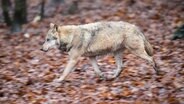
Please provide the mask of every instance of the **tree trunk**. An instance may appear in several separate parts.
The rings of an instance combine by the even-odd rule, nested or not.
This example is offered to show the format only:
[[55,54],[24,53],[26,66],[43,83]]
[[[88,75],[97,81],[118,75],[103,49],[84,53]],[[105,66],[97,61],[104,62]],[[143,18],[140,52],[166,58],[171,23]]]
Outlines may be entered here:
[[7,26],[11,26],[11,19],[9,15],[9,6],[11,5],[10,0],[1,0],[2,8],[3,12],[4,20],[7,25]]
[[62,0],[52,0],[53,3],[57,5],[61,3],[64,3],[66,1]]
[[74,1],[73,1],[67,12],[69,13],[67,14],[74,14],[78,12],[78,1],[76,0]]
[[41,8],[40,13],[41,21],[44,17],[44,12],[45,4],[45,0],[42,0],[41,4]]
[[21,31],[21,25],[27,22],[27,10],[26,6],[27,8],[26,1],[27,0],[15,0],[15,5],[13,18],[14,20],[13,21],[12,30],[13,32],[17,32]]
[[15,0],[15,4],[14,15],[14,21],[16,21],[21,24],[23,24],[27,22],[27,10],[26,6],[27,8],[26,0]]

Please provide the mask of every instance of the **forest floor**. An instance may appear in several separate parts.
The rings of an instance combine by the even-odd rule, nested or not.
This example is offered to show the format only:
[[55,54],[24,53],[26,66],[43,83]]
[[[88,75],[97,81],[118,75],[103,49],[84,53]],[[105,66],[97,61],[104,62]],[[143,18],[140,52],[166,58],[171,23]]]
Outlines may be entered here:
[[[81,0],[79,3],[79,7],[75,14],[71,14],[63,13],[66,11],[69,4],[63,5],[56,9],[52,6],[46,5],[46,17],[43,21],[35,23],[29,22],[23,26],[23,31],[19,33],[10,33],[8,28],[1,21],[0,26],[0,100],[0,104],[184,104],[184,40],[171,40],[173,33],[184,21],[184,1],[180,0],[139,0],[132,2],[128,2],[132,0]],[[68,57],[67,53],[61,53],[59,50],[55,49],[45,52],[40,51],[44,38],[49,27],[50,22],[56,23],[61,25],[72,24],[81,24],[104,20],[107,21],[113,20],[114,21],[126,21],[135,24],[140,27],[153,46],[154,50],[154,56],[161,70],[167,73],[160,75],[156,75],[152,67],[144,60],[132,55],[129,51],[125,50],[123,54],[124,69],[119,78],[111,81],[101,80],[96,76],[87,58],[83,57],[81,58],[76,70],[69,75],[64,83],[58,86],[51,84],[56,77],[61,74],[67,63]],[[102,56],[98,58],[98,62],[102,70],[105,74],[109,74],[116,68],[114,60],[112,56]],[[30,2],[38,0],[30,0],[28,11],[28,20],[31,22],[39,11],[38,6],[38,2]]]

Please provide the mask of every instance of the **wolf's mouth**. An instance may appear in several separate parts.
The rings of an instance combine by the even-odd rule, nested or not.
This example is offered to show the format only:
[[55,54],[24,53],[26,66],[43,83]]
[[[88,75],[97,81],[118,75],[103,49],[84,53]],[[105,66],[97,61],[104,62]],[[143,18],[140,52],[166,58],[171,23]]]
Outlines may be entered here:
[[43,48],[39,49],[44,52],[47,52],[49,50],[44,50]]

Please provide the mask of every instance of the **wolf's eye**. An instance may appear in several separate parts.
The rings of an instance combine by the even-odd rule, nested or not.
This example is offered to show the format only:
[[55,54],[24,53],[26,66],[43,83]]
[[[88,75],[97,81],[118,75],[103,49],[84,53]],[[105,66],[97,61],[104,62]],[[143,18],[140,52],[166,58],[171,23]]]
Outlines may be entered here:
[[48,41],[50,41],[50,39],[45,40]]

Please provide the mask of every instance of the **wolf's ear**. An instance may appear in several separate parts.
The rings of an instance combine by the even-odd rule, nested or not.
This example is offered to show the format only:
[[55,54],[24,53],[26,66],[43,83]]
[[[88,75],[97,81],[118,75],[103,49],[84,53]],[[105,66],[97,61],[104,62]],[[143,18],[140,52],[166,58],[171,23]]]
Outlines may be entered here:
[[57,26],[55,23],[54,28],[58,33],[58,25]]
[[55,29],[57,32],[58,30],[58,25],[54,24],[55,23],[50,23],[50,28]]
[[53,28],[55,24],[51,23],[50,24],[50,28]]

